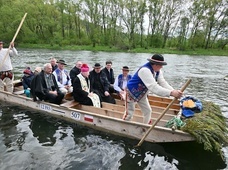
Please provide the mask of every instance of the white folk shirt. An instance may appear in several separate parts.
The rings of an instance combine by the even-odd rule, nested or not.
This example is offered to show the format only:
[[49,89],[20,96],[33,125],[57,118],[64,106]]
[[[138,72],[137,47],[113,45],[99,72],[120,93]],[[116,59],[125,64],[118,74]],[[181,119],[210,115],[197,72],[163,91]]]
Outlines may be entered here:
[[12,70],[13,69],[11,61],[11,58],[9,57],[17,56],[18,54],[17,50],[14,48],[13,48],[9,51],[9,55],[7,56],[6,56],[8,49],[6,49],[2,48],[0,51],[0,66],[1,66],[0,70],[1,72],[4,71]]
[[160,70],[157,82],[156,81],[153,74],[151,72],[148,68],[144,67],[139,70],[138,75],[141,79],[145,85],[148,89],[148,93],[149,91],[152,92],[152,93],[160,96],[169,97],[171,93],[171,92],[173,89],[166,81],[163,76],[163,74],[162,70]]
[[[61,70],[60,74],[62,74],[62,82],[61,84],[58,80],[58,77],[55,70],[53,73],[53,75],[54,75],[57,82],[59,88],[63,88],[66,84],[67,85],[71,86],[71,79],[68,80],[68,84],[67,81],[67,76],[65,72],[63,71],[65,70]],[[68,74],[69,78],[70,78],[70,77]]]
[[[127,76],[125,77],[123,77],[123,82],[122,87],[119,87],[118,84],[118,80],[119,76],[118,75],[115,79],[114,85],[114,89],[119,92],[122,91],[123,88],[124,90],[127,85],[128,79],[127,81]],[[121,88],[122,88],[122,89],[121,90]]]

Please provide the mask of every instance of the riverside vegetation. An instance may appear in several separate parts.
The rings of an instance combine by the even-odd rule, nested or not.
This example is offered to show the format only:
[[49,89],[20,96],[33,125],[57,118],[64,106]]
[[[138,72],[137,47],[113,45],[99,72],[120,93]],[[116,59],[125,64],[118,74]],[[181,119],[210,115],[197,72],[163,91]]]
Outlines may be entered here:
[[0,39],[6,43],[10,42],[18,26],[23,15],[28,13],[24,23],[18,35],[15,43],[18,47],[37,48],[76,50],[107,51],[141,52],[152,53],[169,53],[199,55],[227,55],[227,45],[228,41],[227,36],[227,10],[228,2],[225,0],[208,0],[204,1],[198,0],[144,0],[140,1],[136,0],[80,0],[76,1],[72,0],[60,0],[56,1],[50,0],[33,0],[32,4],[30,0],[7,0],[9,1],[0,0],[0,13],[1,17],[0,26]]
[[100,46],[93,47],[91,46],[87,46],[81,45],[83,46],[74,45],[70,46],[68,45],[64,46],[45,44],[18,44],[19,48],[23,48],[40,49],[60,50],[74,50],[78,51],[80,50],[91,51],[98,52],[96,51],[113,52],[119,52],[138,53],[150,53],[154,54],[155,53],[166,54],[170,54],[189,55],[198,55],[217,56],[227,56],[228,52],[228,50],[214,49],[196,49],[192,50],[192,49],[181,50],[170,48],[152,48],[148,49],[142,48],[137,48],[126,50],[121,49],[116,47]]

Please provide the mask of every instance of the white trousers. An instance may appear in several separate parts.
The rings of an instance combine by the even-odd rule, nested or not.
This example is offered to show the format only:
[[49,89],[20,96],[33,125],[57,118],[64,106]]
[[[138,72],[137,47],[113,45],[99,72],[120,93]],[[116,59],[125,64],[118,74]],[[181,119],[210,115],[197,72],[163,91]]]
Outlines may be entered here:
[[[142,112],[144,117],[143,122],[143,123],[148,124],[150,122],[152,111],[152,109],[150,105],[146,94],[141,100],[137,102]],[[126,120],[131,120],[133,116],[135,110],[135,106],[136,102],[133,101],[129,96],[128,94],[127,99],[125,106],[125,111],[123,119]]]
[[72,86],[68,89],[67,89],[63,87],[58,89],[62,92],[63,94],[64,92],[64,96],[66,93],[70,93],[73,92],[73,87]]
[[14,77],[13,75],[12,79],[11,79],[7,77],[6,77],[2,80],[1,78],[0,80],[0,90],[4,91],[5,90],[11,93],[13,93],[13,83]]

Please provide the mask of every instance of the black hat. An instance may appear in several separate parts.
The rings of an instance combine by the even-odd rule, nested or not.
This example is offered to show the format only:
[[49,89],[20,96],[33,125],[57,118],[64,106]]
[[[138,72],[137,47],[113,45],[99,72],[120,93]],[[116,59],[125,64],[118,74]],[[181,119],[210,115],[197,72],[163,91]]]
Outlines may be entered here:
[[103,67],[99,64],[101,63],[94,63],[96,64],[92,67],[95,68],[100,68]]
[[164,57],[160,54],[155,54],[150,58],[146,60],[150,61],[150,63],[158,65],[166,65],[168,64],[164,61]]
[[123,66],[122,69],[123,70],[129,71],[129,67],[127,66]]
[[64,60],[58,60],[57,63],[65,65],[67,65]]

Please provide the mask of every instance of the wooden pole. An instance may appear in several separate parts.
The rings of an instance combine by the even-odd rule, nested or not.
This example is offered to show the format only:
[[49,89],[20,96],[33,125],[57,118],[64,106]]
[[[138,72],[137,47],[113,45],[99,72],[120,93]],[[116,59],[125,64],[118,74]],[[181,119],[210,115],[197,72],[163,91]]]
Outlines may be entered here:
[[[151,131],[160,120],[165,114],[173,104],[177,98],[174,98],[171,102],[157,119],[151,126],[145,134],[137,145],[137,146],[141,146],[141,145],[145,139]],[[181,89],[182,92],[185,90],[190,83],[191,81],[191,79],[188,79],[188,80],[185,84]]]
[[10,44],[9,45],[8,49],[1,64],[0,63],[0,68],[1,68],[9,54],[9,52],[11,47],[11,43],[15,43],[14,42],[20,30],[25,19],[27,15],[27,13],[25,13],[24,17],[23,17],[19,26]]

